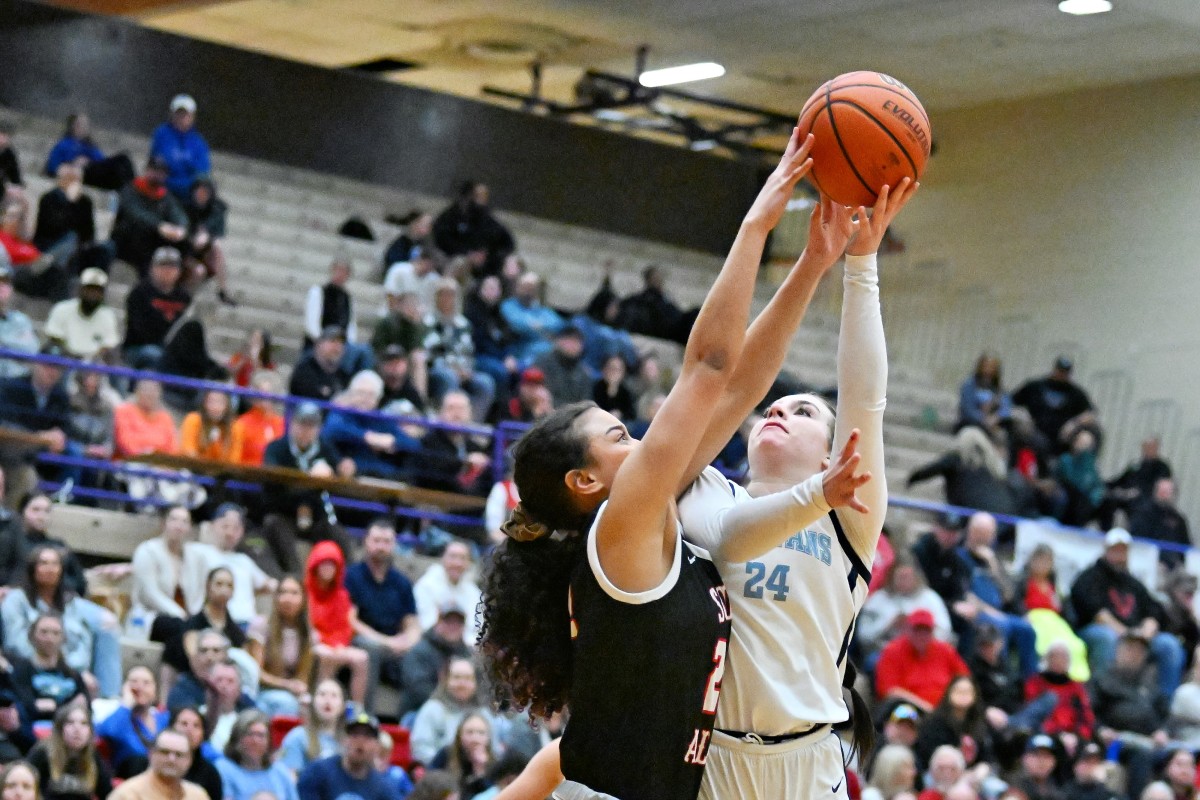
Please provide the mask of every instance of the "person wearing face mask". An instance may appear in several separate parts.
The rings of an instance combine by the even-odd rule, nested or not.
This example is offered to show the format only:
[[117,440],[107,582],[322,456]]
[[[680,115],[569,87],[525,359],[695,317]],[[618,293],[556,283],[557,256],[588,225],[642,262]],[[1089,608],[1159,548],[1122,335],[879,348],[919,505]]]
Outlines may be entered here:
[[116,246],[117,257],[133,266],[140,276],[145,276],[155,250],[163,246],[181,246],[187,236],[188,218],[179,200],[167,190],[166,184],[169,168],[167,162],[159,156],[153,154],[148,161],[143,173],[123,188],[119,195],[118,211],[113,224],[112,239]]
[[117,349],[121,342],[116,311],[105,303],[108,276],[102,269],[90,267],[80,273],[78,298],[61,301],[52,308],[44,328],[45,338],[59,345],[72,357],[82,360],[111,363],[115,360]]

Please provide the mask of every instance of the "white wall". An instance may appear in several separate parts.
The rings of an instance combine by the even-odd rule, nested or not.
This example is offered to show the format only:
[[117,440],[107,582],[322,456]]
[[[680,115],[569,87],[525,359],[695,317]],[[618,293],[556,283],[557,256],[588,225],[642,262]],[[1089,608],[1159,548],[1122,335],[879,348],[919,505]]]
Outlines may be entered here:
[[997,351],[1005,363],[1005,383],[1011,388],[1031,374],[1043,374],[1060,349],[1077,357],[1077,375],[1117,432],[1106,449],[1105,465],[1112,469],[1136,452],[1136,442],[1146,432],[1163,430],[1166,454],[1184,475],[1184,501],[1200,524],[1200,352],[1200,94],[1199,76],[1043,98],[931,115],[938,151],[927,169],[920,196],[895,226],[907,245],[906,252],[882,262],[885,309],[894,362],[928,366],[938,384],[956,385],[969,371],[981,347]]

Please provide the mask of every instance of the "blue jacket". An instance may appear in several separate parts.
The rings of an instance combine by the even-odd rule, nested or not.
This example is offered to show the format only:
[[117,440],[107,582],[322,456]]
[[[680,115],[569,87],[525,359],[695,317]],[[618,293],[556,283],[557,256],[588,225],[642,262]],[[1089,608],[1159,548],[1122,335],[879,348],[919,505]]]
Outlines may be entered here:
[[296,785],[289,770],[282,764],[277,762],[262,770],[252,770],[244,768],[227,758],[222,758],[215,763],[221,776],[226,800],[249,800],[257,793],[265,791],[270,793],[280,800],[298,800]]
[[211,174],[211,159],[209,147],[203,136],[194,129],[182,134],[168,123],[162,123],[155,130],[152,138],[150,152],[151,156],[159,156],[165,160],[170,170],[166,185],[173,194],[181,198],[187,197],[194,182],[198,176]]
[[[391,421],[367,417],[351,409],[331,409],[323,427],[323,434],[339,451],[342,455],[354,461],[360,474],[394,480],[404,480],[407,474],[402,466],[408,454],[419,452],[421,448],[420,443],[403,432],[399,425]],[[385,454],[377,452],[364,442],[364,436],[368,431],[392,434],[396,441],[396,454]]]
[[514,337],[512,348],[514,355],[523,363],[531,360],[541,353],[551,349],[551,337],[566,325],[561,316],[553,309],[540,304],[526,306],[513,296],[502,301],[500,308],[502,316]]
[[392,421],[368,417],[351,409],[339,409],[335,408],[330,410],[323,428],[323,436],[327,437],[344,457],[348,457],[354,460],[361,456],[373,455],[374,451],[365,443],[364,437],[367,432],[375,432],[391,434],[395,437],[397,452],[418,452],[422,449],[420,442],[405,434],[398,424]]
[[91,142],[64,135],[54,146],[48,156],[44,174],[50,177],[55,177],[58,169],[63,163],[73,162],[83,155],[91,162],[96,162],[105,159],[102,151]]
[[356,798],[360,800],[392,800],[396,795],[396,784],[373,768],[365,779],[355,779],[347,773],[342,765],[340,756],[333,756],[313,762],[299,774],[297,792],[300,800],[337,800],[341,798]]

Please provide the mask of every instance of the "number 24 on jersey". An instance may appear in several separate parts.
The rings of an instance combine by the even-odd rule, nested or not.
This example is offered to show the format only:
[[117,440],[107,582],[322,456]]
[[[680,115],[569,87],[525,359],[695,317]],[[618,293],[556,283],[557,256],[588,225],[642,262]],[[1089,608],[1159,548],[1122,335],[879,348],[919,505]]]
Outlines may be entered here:
[[768,576],[767,571],[767,565],[761,562],[746,562],[747,579],[744,586],[744,596],[753,599],[764,599],[765,593],[769,592],[773,600],[781,602],[786,600],[789,590],[788,581],[789,565],[783,564],[776,564]]

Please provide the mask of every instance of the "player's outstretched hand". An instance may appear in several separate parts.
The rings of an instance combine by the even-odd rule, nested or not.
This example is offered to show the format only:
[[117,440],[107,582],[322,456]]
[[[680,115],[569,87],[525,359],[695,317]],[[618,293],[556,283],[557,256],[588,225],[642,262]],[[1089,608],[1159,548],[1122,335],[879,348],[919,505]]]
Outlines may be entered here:
[[919,188],[920,184],[905,177],[894,190],[884,185],[870,214],[861,206],[855,211],[857,232],[846,251],[848,255],[867,255],[877,252],[887,228]]
[[746,223],[764,225],[768,230],[772,229],[779,223],[797,184],[811,168],[812,160],[808,155],[814,140],[811,134],[801,140],[799,136],[799,128],[794,128],[786,150],[777,167],[767,179],[746,217]]
[[826,502],[832,508],[848,507],[863,514],[869,513],[870,509],[856,497],[856,491],[871,480],[871,473],[854,474],[861,460],[861,454],[856,450],[861,431],[856,428],[851,433],[838,457],[825,472],[822,481],[822,486]]
[[839,204],[822,195],[818,204],[814,207],[810,216],[807,245],[793,269],[802,270],[810,269],[823,276],[841,257],[858,224],[853,220],[854,209]]

